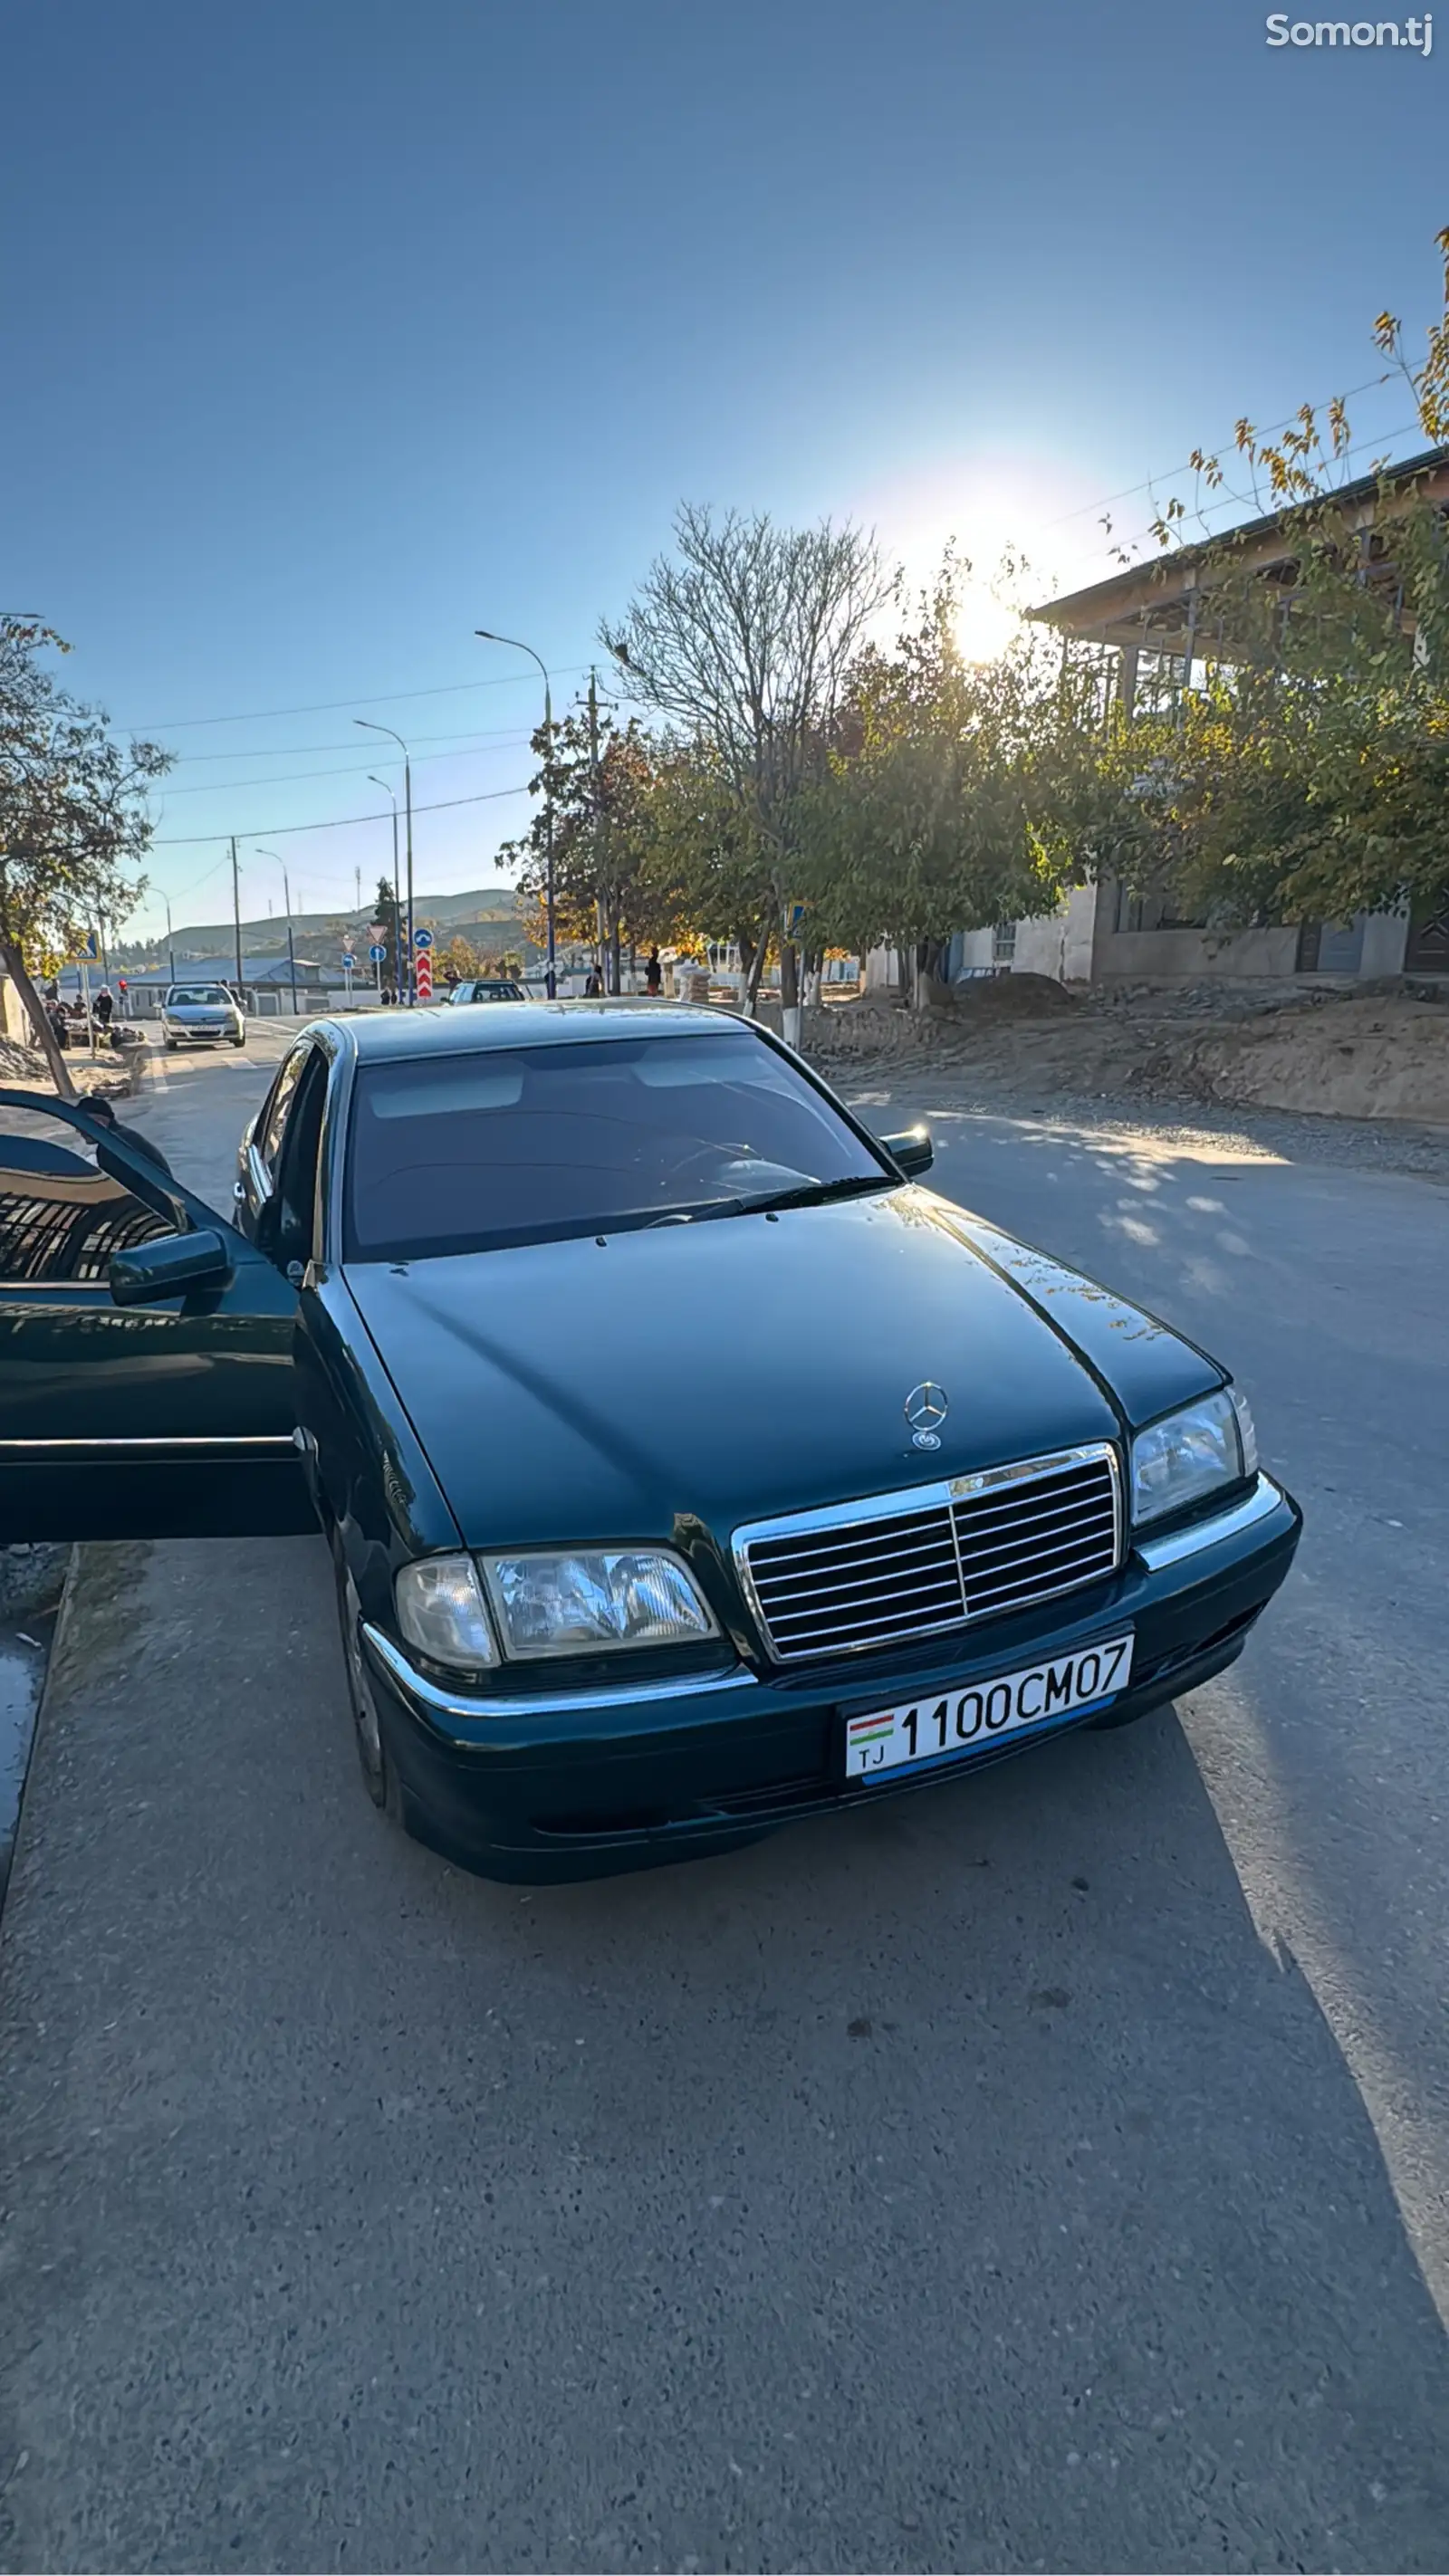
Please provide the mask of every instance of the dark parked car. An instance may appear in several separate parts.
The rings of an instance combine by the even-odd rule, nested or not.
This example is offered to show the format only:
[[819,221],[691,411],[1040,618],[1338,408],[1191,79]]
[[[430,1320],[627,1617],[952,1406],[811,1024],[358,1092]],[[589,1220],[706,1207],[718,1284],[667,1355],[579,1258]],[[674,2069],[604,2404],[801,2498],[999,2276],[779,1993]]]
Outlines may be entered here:
[[[242,1145],[233,1224],[70,1108],[42,1122],[81,1150],[60,1173],[0,1154],[0,1538],[324,1529],[330,1540],[359,1755],[374,1800],[464,1865],[519,1880],[571,1877],[735,1845],[789,1819],[891,1794],[1024,1748],[1071,1725],[1122,1726],[1230,1665],[1292,1562],[1301,1514],[1259,1466],[1249,1410],[1218,1364],[1156,1320],[917,1184],[932,1155],[923,1129],[878,1143],[790,1053],[757,1028],[702,1009],[562,1005],[320,1021],[298,1036]],[[33,1096],[0,1094],[7,1126],[36,1131]]]

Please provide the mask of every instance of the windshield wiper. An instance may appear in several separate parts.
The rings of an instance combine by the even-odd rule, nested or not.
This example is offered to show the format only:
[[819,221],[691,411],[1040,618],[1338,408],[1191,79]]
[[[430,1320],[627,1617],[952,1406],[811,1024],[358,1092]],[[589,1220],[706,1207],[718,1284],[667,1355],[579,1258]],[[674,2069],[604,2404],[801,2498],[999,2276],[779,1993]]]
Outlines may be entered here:
[[878,1174],[867,1176],[860,1175],[828,1181],[810,1181],[734,1203],[742,1212],[751,1213],[822,1204],[835,1200],[888,1190],[896,1185],[887,1175]]

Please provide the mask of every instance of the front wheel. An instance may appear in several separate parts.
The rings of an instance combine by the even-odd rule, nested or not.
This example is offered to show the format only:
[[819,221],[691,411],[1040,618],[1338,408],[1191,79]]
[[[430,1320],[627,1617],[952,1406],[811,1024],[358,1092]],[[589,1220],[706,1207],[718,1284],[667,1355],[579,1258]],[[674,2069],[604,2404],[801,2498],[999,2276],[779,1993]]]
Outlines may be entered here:
[[401,1818],[400,1795],[396,1775],[387,1757],[374,1686],[361,1642],[362,1609],[356,1586],[346,1560],[341,1533],[333,1528],[333,1555],[344,1666],[356,1748],[364,1783],[372,1803],[396,1822]]
[[245,1048],[246,1042],[245,1034],[234,1037],[231,1041],[233,1047],[237,1049]]

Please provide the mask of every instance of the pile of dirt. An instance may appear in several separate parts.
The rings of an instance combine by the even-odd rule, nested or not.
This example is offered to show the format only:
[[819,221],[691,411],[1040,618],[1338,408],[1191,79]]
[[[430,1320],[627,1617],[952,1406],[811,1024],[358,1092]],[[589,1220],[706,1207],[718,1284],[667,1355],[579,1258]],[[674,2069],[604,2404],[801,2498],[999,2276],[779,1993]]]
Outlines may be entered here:
[[1348,1118],[1406,1120],[1421,1124],[1449,1124],[1449,1008],[1405,994],[1332,995],[1330,1008],[1269,1009],[1221,1026],[1178,1033],[1145,1059],[1141,1071],[1148,1086],[1164,1082],[1202,1099]]
[[[145,1070],[145,1049],[130,1050],[126,1057],[106,1056],[93,1060],[82,1054],[67,1055],[67,1064],[78,1094],[103,1092],[118,1098],[136,1094]],[[54,1098],[55,1088],[49,1066],[41,1051],[8,1039],[0,1039],[0,1085],[13,1089],[39,1092]]]
[[1399,984],[1336,987],[1164,986],[1067,991],[1043,977],[975,980],[945,1007],[916,1011],[877,995],[806,1015],[805,1048],[825,1065],[890,1066],[921,1058],[968,1073],[981,1096],[1221,1103],[1344,1118],[1449,1125],[1449,1006]]
[[980,1022],[1059,1017],[1078,1011],[1082,1007],[1076,995],[1057,979],[1024,971],[1010,974],[973,976],[950,986],[931,981],[926,986],[926,1002],[928,1010],[945,1010],[965,1021]]

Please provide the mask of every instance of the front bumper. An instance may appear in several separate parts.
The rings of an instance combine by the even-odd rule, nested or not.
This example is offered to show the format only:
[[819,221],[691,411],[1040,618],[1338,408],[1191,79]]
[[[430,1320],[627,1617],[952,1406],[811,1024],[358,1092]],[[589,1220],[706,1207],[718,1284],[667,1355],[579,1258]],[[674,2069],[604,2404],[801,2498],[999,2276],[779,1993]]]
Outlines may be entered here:
[[[597,1875],[730,1848],[788,1821],[905,1793],[941,1779],[940,1768],[870,1785],[844,1779],[843,1734],[848,1716],[924,1698],[1077,1649],[1130,1626],[1135,1638],[1132,1686],[1111,1709],[1120,1723],[1210,1679],[1237,1658],[1253,1623],[1290,1569],[1303,1518],[1288,1493],[1262,1475],[1243,1500],[1185,1529],[1141,1540],[1118,1576],[1071,1599],[989,1622],[921,1652],[872,1655],[868,1663],[784,1675],[741,1667],[705,1678],[585,1692],[496,1696],[441,1688],[417,1670],[394,1639],[370,1624],[361,1631],[409,1830],[462,1865],[496,1878],[535,1882]],[[1093,1718],[1084,1712],[1021,1730],[948,1768],[974,1771]]]

